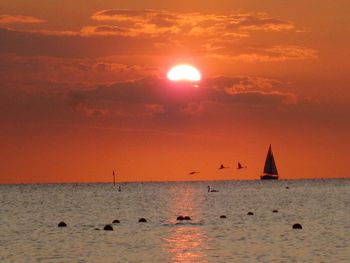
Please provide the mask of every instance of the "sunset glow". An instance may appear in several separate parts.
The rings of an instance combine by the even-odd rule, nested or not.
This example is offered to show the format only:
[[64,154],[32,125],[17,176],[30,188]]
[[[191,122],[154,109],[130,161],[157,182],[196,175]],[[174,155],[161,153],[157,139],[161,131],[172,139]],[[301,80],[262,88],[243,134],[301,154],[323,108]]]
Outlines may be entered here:
[[[0,21],[0,157],[2,161],[1,183],[70,182],[110,182],[112,169],[116,171],[116,181],[241,180],[258,180],[263,170],[267,149],[271,143],[281,179],[350,177],[347,167],[350,145],[350,123],[348,117],[350,110],[350,52],[349,15],[350,1],[282,1],[241,0],[233,1],[149,1],[75,0],[47,1],[1,0]],[[249,169],[216,170],[220,164],[235,168],[240,161]],[[201,172],[190,175],[191,170]]]

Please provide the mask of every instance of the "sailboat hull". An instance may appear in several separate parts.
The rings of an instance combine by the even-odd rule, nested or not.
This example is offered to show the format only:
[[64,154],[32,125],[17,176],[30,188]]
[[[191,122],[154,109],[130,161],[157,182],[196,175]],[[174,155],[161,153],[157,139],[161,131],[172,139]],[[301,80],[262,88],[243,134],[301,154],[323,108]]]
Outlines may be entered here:
[[259,178],[261,178],[261,180],[278,180],[279,176],[275,175],[271,175],[265,174],[267,175],[263,175]]

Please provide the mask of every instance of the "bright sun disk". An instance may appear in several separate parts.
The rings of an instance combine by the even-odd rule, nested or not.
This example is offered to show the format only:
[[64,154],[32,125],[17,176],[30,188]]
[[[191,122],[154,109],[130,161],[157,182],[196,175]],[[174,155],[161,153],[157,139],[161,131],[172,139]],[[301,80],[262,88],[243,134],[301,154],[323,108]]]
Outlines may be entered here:
[[201,75],[198,69],[190,65],[178,65],[172,68],[171,68],[167,74],[168,79],[171,81],[185,81],[196,82],[201,80]]

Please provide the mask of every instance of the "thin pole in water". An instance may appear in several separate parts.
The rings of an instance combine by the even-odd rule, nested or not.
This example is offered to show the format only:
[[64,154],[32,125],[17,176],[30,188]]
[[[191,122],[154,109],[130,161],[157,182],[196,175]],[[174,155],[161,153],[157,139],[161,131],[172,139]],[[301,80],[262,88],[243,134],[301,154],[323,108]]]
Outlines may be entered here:
[[113,169],[113,184],[115,187],[115,171]]

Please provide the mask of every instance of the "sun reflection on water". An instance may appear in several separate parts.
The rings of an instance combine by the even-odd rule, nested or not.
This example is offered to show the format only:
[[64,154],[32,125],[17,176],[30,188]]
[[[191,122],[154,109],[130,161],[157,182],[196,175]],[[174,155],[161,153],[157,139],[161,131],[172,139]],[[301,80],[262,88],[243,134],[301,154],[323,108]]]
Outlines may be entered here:
[[166,245],[167,250],[172,257],[171,262],[207,262],[203,252],[204,248],[203,239],[203,234],[199,227],[185,226],[179,226],[175,227],[170,237],[165,239]]
[[177,188],[170,192],[173,198],[169,198],[172,202],[168,203],[170,210],[180,215],[188,215],[192,217],[192,221],[188,221],[181,223],[177,223],[174,220],[174,214],[169,215],[169,221],[173,222],[170,227],[169,236],[164,238],[164,247],[170,257],[170,262],[207,262],[205,251],[207,247],[206,241],[207,237],[200,222],[195,217],[203,213],[198,209],[203,206],[197,205],[198,200],[194,198],[196,196],[193,189],[190,187],[186,188]]

